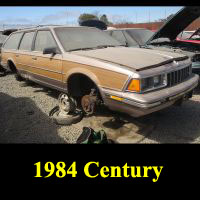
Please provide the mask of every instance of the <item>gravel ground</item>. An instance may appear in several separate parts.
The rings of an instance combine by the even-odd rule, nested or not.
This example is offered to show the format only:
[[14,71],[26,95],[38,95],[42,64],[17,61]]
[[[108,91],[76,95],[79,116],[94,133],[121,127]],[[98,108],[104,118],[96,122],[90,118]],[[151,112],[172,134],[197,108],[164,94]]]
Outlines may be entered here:
[[102,109],[94,116],[86,117],[79,123],[68,126],[59,126],[53,123],[48,116],[50,110],[57,105],[57,98],[59,93],[30,82],[20,82],[16,81],[14,75],[10,74],[0,78],[0,143],[75,143],[81,133],[84,126],[88,126],[97,131],[101,129],[105,130],[108,137],[115,140],[120,143],[200,143],[200,90],[196,90],[192,99],[186,102],[180,107],[173,106],[159,112],[137,119],[121,114],[111,112],[106,109]]

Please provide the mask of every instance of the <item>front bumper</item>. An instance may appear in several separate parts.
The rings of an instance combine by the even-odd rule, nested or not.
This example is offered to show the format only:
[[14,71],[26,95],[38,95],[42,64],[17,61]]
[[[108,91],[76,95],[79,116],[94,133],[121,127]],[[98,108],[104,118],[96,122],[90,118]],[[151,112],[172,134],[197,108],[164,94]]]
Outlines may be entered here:
[[[104,103],[112,110],[123,112],[135,117],[138,117],[152,113],[170,106],[181,100],[185,100],[191,97],[193,89],[198,85],[199,80],[199,76],[195,74],[193,74],[190,78],[179,84],[175,85],[175,86],[162,89],[156,91],[152,91],[144,94],[129,93],[121,92],[114,91],[114,92],[106,89],[102,89],[104,90]],[[113,96],[120,97],[119,100],[114,100],[110,97]]]

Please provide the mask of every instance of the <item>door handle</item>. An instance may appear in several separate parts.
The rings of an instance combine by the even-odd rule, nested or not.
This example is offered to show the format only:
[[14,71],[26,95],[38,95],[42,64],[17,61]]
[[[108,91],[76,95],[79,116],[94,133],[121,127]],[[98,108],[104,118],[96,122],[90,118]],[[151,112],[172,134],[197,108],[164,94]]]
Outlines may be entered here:
[[35,57],[31,58],[34,60],[37,60],[37,58]]

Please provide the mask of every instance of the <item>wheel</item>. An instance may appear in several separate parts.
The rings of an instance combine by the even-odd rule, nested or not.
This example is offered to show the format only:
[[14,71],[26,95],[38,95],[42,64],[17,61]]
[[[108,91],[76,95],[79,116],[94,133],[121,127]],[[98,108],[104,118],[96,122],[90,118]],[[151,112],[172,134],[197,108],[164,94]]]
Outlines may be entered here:
[[69,125],[77,123],[81,121],[83,117],[83,113],[79,111],[77,111],[72,114],[68,114],[64,116],[60,115],[60,111],[59,106],[54,107],[50,112],[49,115],[53,121],[55,123],[59,125]]
[[76,99],[74,99],[71,97],[70,97],[66,94],[61,93],[58,98],[59,106],[60,110],[66,113],[71,113],[75,112],[76,108],[77,108],[77,104],[75,100]]

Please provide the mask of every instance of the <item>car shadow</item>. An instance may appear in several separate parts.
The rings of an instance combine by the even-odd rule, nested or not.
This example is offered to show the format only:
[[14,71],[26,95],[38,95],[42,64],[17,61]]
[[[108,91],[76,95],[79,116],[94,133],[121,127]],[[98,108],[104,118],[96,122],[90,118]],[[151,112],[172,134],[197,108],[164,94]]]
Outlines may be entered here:
[[[131,134],[135,136],[135,140],[126,140],[132,143],[146,143],[150,142],[159,143],[195,143],[198,138],[200,138],[200,113],[199,115],[200,107],[200,102],[195,100],[193,97],[191,100],[184,102],[181,107],[173,106],[170,107],[155,113],[150,114],[146,116],[138,118],[134,118],[122,113],[111,111],[102,105],[93,116],[85,116],[79,126],[87,126],[92,128],[95,130],[100,129],[104,129],[109,136],[111,132],[114,138],[121,137],[125,135],[128,135],[127,139]],[[34,92],[36,93],[40,92],[44,92],[53,98],[57,99],[59,95],[58,91],[44,87],[34,83],[24,83],[30,85],[36,89]],[[194,90],[194,95],[200,95],[200,86]]]
[[66,143],[58,134],[57,130],[58,126],[53,123],[50,118],[37,107],[34,101],[29,98],[25,97],[21,97],[17,98],[10,96],[4,93],[0,92],[0,143]]
[[150,140],[156,141],[160,143],[196,143],[200,138],[200,113],[199,115],[200,107],[200,102],[196,101],[194,97],[193,99],[183,103],[183,105],[179,107],[177,106],[173,106],[161,111],[154,113],[151,114],[140,119],[143,123],[150,124],[154,124],[155,126],[154,130],[152,132],[147,138]]
[[35,89],[34,92],[35,93],[44,93],[49,96],[55,99],[58,99],[58,97],[60,93],[60,92],[51,88],[46,87],[38,84],[32,81],[28,80],[21,82],[20,86],[23,87],[31,87]]
[[[200,103],[194,99],[184,102],[182,106],[172,106],[163,110],[138,118],[134,118],[127,115],[123,113],[119,113],[111,111],[107,109],[99,109],[94,117],[85,117],[92,122],[92,128],[96,128],[100,127],[105,130],[108,135],[112,134],[112,139],[116,139],[120,137],[127,137],[126,143],[143,143],[147,143],[151,142],[156,143],[193,143],[197,142],[196,140],[200,138],[200,113],[199,115],[200,107]],[[94,121],[98,121],[95,124]]]

